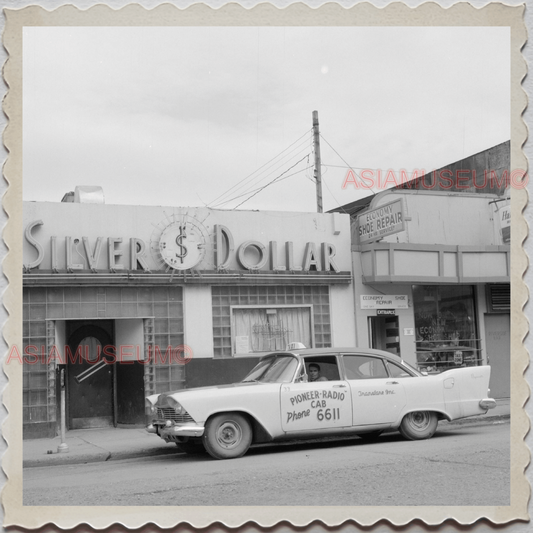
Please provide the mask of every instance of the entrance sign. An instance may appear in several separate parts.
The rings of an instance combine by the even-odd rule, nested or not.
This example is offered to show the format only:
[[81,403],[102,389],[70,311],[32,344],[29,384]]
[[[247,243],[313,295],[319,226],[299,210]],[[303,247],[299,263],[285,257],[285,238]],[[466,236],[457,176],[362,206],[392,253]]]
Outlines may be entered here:
[[388,316],[395,316],[396,312],[394,309],[379,309],[376,311],[376,315],[379,316],[387,315]]
[[395,309],[404,309],[408,308],[408,295],[361,295],[361,309],[388,309],[386,310]]
[[362,214],[358,217],[357,226],[357,231],[361,243],[368,243],[389,235],[405,230],[405,218],[401,198],[394,201]]

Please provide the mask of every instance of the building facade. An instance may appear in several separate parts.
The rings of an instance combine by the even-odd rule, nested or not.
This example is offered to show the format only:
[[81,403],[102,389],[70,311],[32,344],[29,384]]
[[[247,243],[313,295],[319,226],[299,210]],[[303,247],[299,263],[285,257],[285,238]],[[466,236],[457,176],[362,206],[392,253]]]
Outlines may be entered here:
[[437,372],[457,366],[492,365],[491,395],[496,398],[510,398],[510,201],[509,142],[497,146],[404,184],[357,201],[337,210],[351,215],[357,345],[392,351],[424,372]]
[[[510,219],[508,142],[416,180],[362,199],[328,214],[215,210],[200,208],[106,205],[99,187],[79,187],[60,202],[26,202],[23,206],[23,353],[9,355],[23,359],[23,425],[25,438],[51,436],[58,433],[61,392],[66,399],[66,428],[143,425],[145,395],[164,391],[239,381],[265,352],[286,348],[294,341],[310,347],[357,346],[389,350],[425,372],[437,372],[456,366],[492,365],[491,393],[496,399],[510,396]],[[480,186],[479,175],[494,176],[485,189]]]
[[287,347],[291,342],[302,342],[311,348],[355,344],[354,300],[349,216],[338,214],[227,211],[166,207],[105,205],[100,188],[80,187],[61,202],[28,202],[23,205],[24,234],[23,247],[23,405],[25,438],[56,435],[59,426],[60,390],[65,387],[67,429],[143,424],[145,396],[153,393],[194,386],[240,381],[262,353]]

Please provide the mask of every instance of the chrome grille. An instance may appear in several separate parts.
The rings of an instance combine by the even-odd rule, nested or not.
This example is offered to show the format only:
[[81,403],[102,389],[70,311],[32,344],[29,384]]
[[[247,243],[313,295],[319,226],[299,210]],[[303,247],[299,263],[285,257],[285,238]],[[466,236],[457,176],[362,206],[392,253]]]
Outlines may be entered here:
[[169,408],[157,408],[157,417],[161,419],[170,420],[175,421],[173,422],[179,423],[194,422],[193,418],[186,412],[182,414],[177,414],[173,408],[167,407]]

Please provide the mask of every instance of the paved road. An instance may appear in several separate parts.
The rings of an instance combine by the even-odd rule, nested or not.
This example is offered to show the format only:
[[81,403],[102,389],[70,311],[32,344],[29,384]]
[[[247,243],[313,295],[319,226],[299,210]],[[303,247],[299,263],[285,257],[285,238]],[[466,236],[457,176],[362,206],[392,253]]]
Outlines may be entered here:
[[252,449],[240,460],[215,461],[206,455],[190,456],[182,454],[81,465],[24,469],[23,477],[23,505],[343,505],[478,505],[497,506],[510,504],[510,425],[505,423],[488,426],[451,427],[440,429],[431,440],[413,442],[404,440],[396,433],[382,436],[377,443],[368,444],[357,438],[342,441],[266,446]]

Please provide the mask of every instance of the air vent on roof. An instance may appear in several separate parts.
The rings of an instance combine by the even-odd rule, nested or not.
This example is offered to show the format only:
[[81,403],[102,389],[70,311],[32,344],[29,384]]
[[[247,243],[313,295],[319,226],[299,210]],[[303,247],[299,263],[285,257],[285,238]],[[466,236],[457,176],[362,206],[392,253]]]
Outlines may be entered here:
[[103,189],[99,186],[76,186],[74,191],[67,192],[62,198],[61,202],[74,203],[90,203],[103,204],[105,203]]
[[487,287],[487,308],[489,313],[495,313],[510,312],[510,284],[489,284]]

